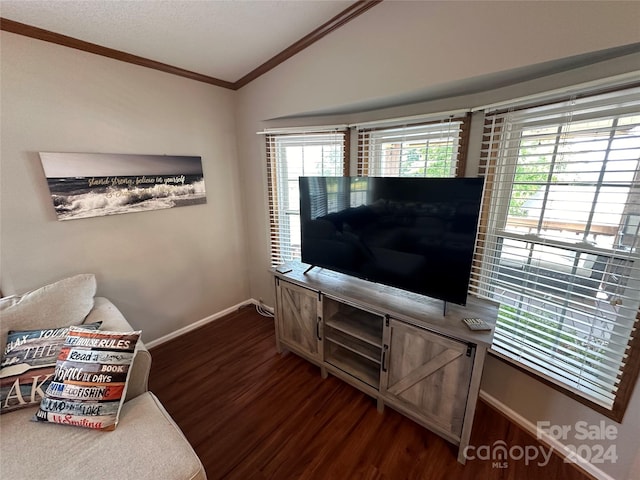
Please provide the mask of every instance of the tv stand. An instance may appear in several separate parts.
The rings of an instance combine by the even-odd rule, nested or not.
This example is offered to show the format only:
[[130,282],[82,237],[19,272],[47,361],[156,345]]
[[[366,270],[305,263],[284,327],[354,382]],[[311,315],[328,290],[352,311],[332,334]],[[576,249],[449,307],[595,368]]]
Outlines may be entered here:
[[311,265],[302,273],[305,275],[314,268],[315,268],[315,265]]
[[376,399],[378,410],[383,411],[385,405],[389,406],[458,446],[458,462],[465,463],[464,451],[469,441],[486,350],[491,344],[494,331],[470,331],[461,320],[467,317],[481,318],[493,326],[497,315],[497,303],[469,297],[466,307],[445,303],[444,312],[440,301],[323,269],[311,271],[305,263],[291,262],[286,265],[285,274],[273,269],[276,293],[275,325],[277,351],[290,350],[320,367],[322,377],[332,374]]

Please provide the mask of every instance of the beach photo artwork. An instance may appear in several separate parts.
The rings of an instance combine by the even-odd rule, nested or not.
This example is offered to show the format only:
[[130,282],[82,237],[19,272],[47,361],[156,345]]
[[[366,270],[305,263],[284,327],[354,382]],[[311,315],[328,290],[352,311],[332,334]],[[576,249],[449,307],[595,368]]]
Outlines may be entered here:
[[205,188],[201,157],[193,156],[87,153],[64,153],[40,152],[40,157],[58,220],[66,220],[170,208],[206,203]]

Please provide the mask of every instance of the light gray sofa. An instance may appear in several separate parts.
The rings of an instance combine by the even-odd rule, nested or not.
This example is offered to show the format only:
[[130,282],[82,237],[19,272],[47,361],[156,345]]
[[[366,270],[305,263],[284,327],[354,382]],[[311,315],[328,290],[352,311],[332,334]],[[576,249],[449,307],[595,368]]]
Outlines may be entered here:
[[[179,428],[153,393],[148,391],[147,382],[151,364],[151,355],[140,340],[132,366],[125,400],[116,430],[106,431],[30,421],[38,407],[23,408],[0,415],[0,478],[15,479],[27,478],[36,480],[57,478],[72,479],[138,480],[143,479],[184,480],[206,480],[206,474],[201,462]],[[92,309],[83,323],[102,321],[102,330],[123,331],[133,330],[119,310],[107,298],[95,297]],[[3,337],[7,330],[16,328],[5,323],[1,328]],[[46,328],[51,325],[34,325],[32,321],[28,328]]]

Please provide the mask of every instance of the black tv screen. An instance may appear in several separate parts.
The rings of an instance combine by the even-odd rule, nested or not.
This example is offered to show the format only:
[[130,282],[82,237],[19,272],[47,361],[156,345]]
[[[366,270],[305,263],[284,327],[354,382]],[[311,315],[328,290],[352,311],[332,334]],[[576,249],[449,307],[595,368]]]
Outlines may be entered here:
[[303,263],[324,268],[465,306],[473,257],[483,186],[483,178],[407,178],[385,177],[300,177],[301,254]]

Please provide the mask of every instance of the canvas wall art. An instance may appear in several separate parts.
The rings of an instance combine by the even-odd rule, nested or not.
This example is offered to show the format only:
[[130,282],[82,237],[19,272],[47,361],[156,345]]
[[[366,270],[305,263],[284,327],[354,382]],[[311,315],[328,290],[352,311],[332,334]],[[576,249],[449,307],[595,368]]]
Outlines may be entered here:
[[207,203],[201,156],[182,156],[92,153],[66,153],[40,152],[40,157],[49,188],[54,208],[59,220],[66,220],[162,209]]

